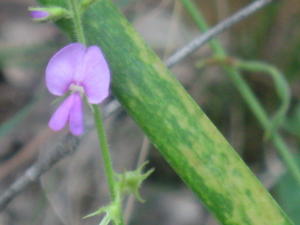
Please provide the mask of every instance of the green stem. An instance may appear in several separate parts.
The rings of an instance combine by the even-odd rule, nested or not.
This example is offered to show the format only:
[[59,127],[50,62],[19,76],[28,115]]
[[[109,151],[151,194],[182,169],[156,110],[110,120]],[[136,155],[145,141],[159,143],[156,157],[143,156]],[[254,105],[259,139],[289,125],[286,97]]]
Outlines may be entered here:
[[[260,123],[263,128],[268,131],[272,126],[272,121],[269,120],[267,114],[263,108],[261,104],[257,99],[248,85],[242,77],[238,70],[232,67],[226,65],[223,67],[227,74],[241,94],[247,104]],[[300,186],[300,170],[296,162],[292,156],[288,147],[277,131],[275,131],[271,140],[287,167],[290,172],[298,183]],[[204,18],[200,11],[197,7],[192,1],[188,0],[180,0],[183,5],[194,20],[198,27],[204,32],[208,30],[208,27]],[[226,57],[227,55],[221,44],[216,38],[209,42],[213,52],[217,56],[222,56]]]
[[114,177],[114,174],[112,166],[112,162],[107,141],[105,130],[103,124],[102,118],[102,114],[100,110],[98,105],[93,105],[94,117],[94,119],[97,131],[99,141],[101,149],[101,153],[103,158],[104,163],[104,167],[110,192],[110,193],[112,200],[115,200],[116,196],[116,185]]
[[273,66],[262,62],[250,61],[246,61],[236,60],[235,65],[234,65],[236,69],[257,72],[263,72],[271,76],[274,82],[274,85],[279,98],[281,101],[281,103],[278,109],[271,120],[272,124],[271,130],[267,130],[266,133],[266,137],[268,138],[273,135],[273,134],[282,124],[285,118],[289,108],[291,98],[290,91],[288,83],[285,79],[283,74]]
[[[112,162],[110,154],[106,135],[104,127],[103,122],[102,114],[99,105],[92,105],[94,117],[95,124],[101,150],[101,154],[103,159],[104,165],[104,169],[109,188],[111,198],[113,202],[117,202],[118,208],[119,223],[115,223],[118,225],[124,225],[123,219],[122,212],[122,203],[117,194],[117,185],[114,174],[115,174],[112,166]],[[73,17],[73,22],[74,30],[76,34],[76,40],[86,45],[87,44],[82,25],[81,18],[81,14],[79,9],[77,0],[69,0],[70,9],[71,9]]]
[[101,152],[104,164],[104,168],[110,192],[111,198],[113,202],[117,202],[118,206],[118,211],[119,223],[115,223],[118,225],[122,225],[124,224],[123,220],[122,211],[122,200],[119,195],[117,189],[117,185],[114,174],[111,157],[110,154],[106,135],[103,123],[103,120],[101,110],[100,110],[98,105],[92,105],[94,113],[94,119],[97,132],[100,146],[101,148]]
[[[180,0],[181,2],[188,12],[193,19],[194,21],[201,31],[207,31],[209,27],[208,26],[203,16],[196,6],[192,1],[186,0]],[[212,39],[209,43],[215,55],[216,54],[218,56],[226,56],[225,50],[222,47],[220,43],[217,39]]]
[[275,146],[276,146],[279,153],[286,165],[288,169],[294,177],[296,181],[300,184],[300,176],[298,164],[295,162],[294,158],[290,153],[288,148],[286,144],[282,138],[279,134],[275,134],[272,138],[272,141]]
[[73,21],[74,29],[76,33],[77,40],[82,43],[85,44],[86,44],[86,41],[81,20],[80,9],[79,11],[77,0],[69,0],[70,9],[71,9],[73,16]]
[[[101,153],[103,158],[105,171],[109,187],[111,197],[113,201],[115,200],[116,196],[116,191],[115,187],[116,187],[112,165],[112,161],[110,155],[105,130],[103,125],[101,111],[100,111],[98,106],[97,105],[93,105],[94,117],[95,122],[98,136],[101,149]],[[86,44],[86,41],[82,26],[80,14],[77,2],[77,0],[69,0],[70,6],[73,13],[73,17],[74,29],[78,38],[76,39],[82,43]]]
[[[114,176],[111,159],[107,142],[105,131],[102,120],[101,112],[98,107],[97,105],[93,105],[94,117],[100,145],[101,149],[101,153],[103,158],[105,171],[109,187],[111,197],[113,201],[115,200],[116,196],[116,189],[115,191],[116,186]],[[76,33],[76,37],[78,41],[86,45],[86,41],[84,33],[79,10],[77,2],[77,0],[69,0],[70,7],[73,14],[73,21],[74,29]]]

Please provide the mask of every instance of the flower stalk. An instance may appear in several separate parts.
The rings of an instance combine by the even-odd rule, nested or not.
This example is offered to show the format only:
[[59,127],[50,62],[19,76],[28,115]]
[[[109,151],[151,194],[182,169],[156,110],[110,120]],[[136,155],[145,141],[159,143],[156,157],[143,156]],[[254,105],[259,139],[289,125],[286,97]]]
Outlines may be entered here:
[[98,136],[101,149],[101,152],[104,163],[105,173],[106,175],[109,188],[111,197],[113,201],[116,199],[116,185],[114,177],[114,172],[113,170],[111,157],[109,151],[106,134],[104,129],[102,115],[101,111],[97,105],[93,105],[94,117],[95,124],[97,131]]
[[[115,178],[115,173],[113,169],[112,162],[109,150],[109,148],[103,122],[102,114],[99,105],[93,104],[92,106],[94,117],[95,124],[101,150],[101,154],[103,159],[104,165],[104,169],[108,184],[111,198],[111,205],[114,205],[115,212],[111,218],[106,215],[101,223],[108,223],[112,221],[117,225],[123,225],[122,206],[122,201],[119,195],[117,188],[117,182]],[[81,20],[81,14],[79,4],[76,0],[69,0],[70,9],[72,13],[73,24],[76,35],[77,40],[82,43],[86,45],[87,44]],[[104,211],[100,209],[100,210],[96,211],[93,215],[99,215]]]
[[80,9],[79,9],[77,0],[69,0],[69,6],[72,13],[72,18],[73,22],[74,30],[76,33],[76,37],[78,41],[84,44],[88,44],[86,43],[86,39],[85,37],[81,20]]

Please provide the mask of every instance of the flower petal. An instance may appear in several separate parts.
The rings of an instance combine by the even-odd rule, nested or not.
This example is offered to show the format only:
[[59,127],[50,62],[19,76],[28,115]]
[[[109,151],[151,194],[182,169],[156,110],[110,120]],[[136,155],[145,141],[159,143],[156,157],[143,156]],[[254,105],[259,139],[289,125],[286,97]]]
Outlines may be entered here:
[[74,100],[73,105],[70,112],[69,123],[71,133],[76,136],[82,135],[84,131],[83,114],[82,101],[80,96],[78,93],[74,93]]
[[82,66],[82,71],[84,75],[82,80],[82,84],[84,88],[89,103],[94,104],[98,104],[102,102],[109,94],[110,74],[109,68],[106,60],[100,48],[96,46],[90,46],[87,50],[83,62]]
[[32,9],[30,12],[30,16],[34,19],[45,19],[50,16],[49,12],[45,11],[41,9],[40,10],[36,9]]
[[79,65],[81,64],[86,50],[86,47],[80,43],[73,43],[66,46],[57,52],[50,60],[47,66],[46,71],[46,85],[49,91],[53,94],[58,96],[62,96],[68,89],[68,88],[71,83]]
[[52,130],[57,131],[61,130],[66,124],[69,118],[70,111],[74,103],[75,98],[74,95],[75,94],[72,94],[62,102],[62,103],[57,109],[52,116],[48,124],[48,125]]

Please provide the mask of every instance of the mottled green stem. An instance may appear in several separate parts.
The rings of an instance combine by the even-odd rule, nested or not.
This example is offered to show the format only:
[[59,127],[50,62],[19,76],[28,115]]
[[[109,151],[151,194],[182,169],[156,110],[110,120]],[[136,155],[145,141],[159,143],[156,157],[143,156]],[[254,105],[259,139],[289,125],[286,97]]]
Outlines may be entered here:
[[[261,104],[257,99],[248,85],[242,77],[238,70],[230,66],[224,65],[223,67],[227,74],[241,94],[245,101],[248,105],[255,116],[260,123],[263,128],[268,131],[272,129],[272,121],[270,121],[267,114],[263,108]],[[271,140],[291,174],[292,174],[300,186],[300,170],[296,162],[292,156],[288,147],[278,132],[274,130]],[[208,30],[208,27],[203,16],[200,11],[197,7],[192,1],[188,0],[179,0],[183,5],[192,17],[199,28],[201,30],[204,32]],[[226,57],[227,55],[221,44],[218,40],[214,39],[209,43],[215,55],[218,56]]]

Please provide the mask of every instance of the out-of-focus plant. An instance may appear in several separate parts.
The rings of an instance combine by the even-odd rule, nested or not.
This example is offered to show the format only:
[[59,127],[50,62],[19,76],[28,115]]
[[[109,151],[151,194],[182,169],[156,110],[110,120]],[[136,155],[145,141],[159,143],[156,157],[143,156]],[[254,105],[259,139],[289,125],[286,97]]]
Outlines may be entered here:
[[[274,67],[261,62],[247,62],[239,60],[235,61],[230,59],[220,43],[216,38],[209,43],[215,56],[213,62],[221,62],[223,68],[228,76],[236,87],[247,104],[265,131],[266,133],[266,139],[270,138],[270,139],[276,148],[282,159],[300,187],[300,169],[285,142],[279,133],[278,130],[285,118],[290,102],[290,91],[287,83],[283,75]],[[281,106],[275,115],[273,119],[269,119],[268,115],[259,101],[255,96],[251,89],[242,76],[240,72],[242,70],[259,72],[264,72],[272,76],[278,94],[281,101]],[[183,5],[195,21],[200,30],[205,31],[209,29],[200,11],[191,0],[180,0]],[[200,67],[208,62],[205,62],[200,63]],[[211,60],[207,61],[211,63]]]

